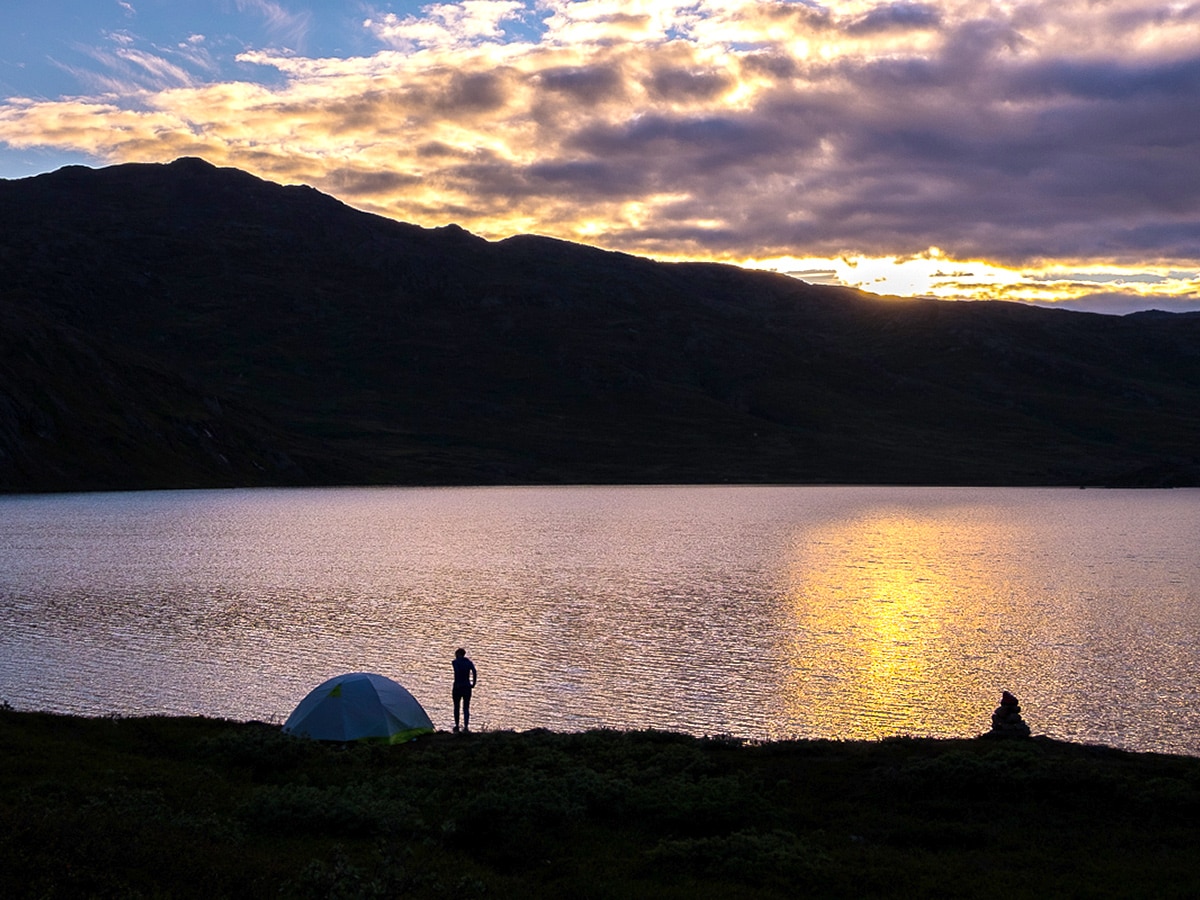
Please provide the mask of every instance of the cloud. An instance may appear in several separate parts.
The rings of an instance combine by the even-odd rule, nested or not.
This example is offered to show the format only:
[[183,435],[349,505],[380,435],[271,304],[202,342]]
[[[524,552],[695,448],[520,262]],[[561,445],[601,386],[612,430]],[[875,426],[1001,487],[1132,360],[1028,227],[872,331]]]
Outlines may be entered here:
[[868,35],[886,31],[900,31],[919,30],[935,28],[941,21],[942,17],[940,10],[932,4],[913,2],[897,2],[873,7],[847,25],[846,29],[849,34],[858,35]]
[[1200,55],[1187,58],[1130,65],[1111,61],[1052,60],[1025,70],[1010,83],[1013,92],[1029,97],[1057,97],[1122,102],[1158,96],[1173,97],[1196,96],[1200,89]]
[[155,87],[165,87],[192,84],[192,78],[183,68],[158,55],[132,48],[122,48],[116,52],[116,56],[130,67],[133,71],[143,73]]
[[505,33],[500,24],[516,17],[524,10],[524,4],[515,0],[464,0],[464,2],[433,4],[423,7],[421,16],[410,15],[402,18],[393,13],[374,13],[363,24],[381,42],[399,48],[409,49],[417,47],[453,47],[502,38]]
[[193,84],[195,80],[181,62],[196,61],[196,52],[190,48],[184,53],[156,48],[145,49],[137,47],[138,39],[124,30],[104,34],[109,44],[98,46],[75,46],[76,51],[100,68],[86,68],[54,61],[58,67],[72,74],[91,90],[105,94],[136,95],[143,91],[155,91]]
[[[106,96],[42,102],[15,99],[0,107],[0,138],[13,146],[61,146],[111,161],[165,159],[187,152],[283,181],[304,181],[374,211],[431,226],[453,220],[493,238],[529,229],[639,253],[737,260],[806,259],[817,272],[839,259],[911,260],[941,246],[947,260],[986,261],[994,290],[1041,300],[1048,290],[1024,277],[1058,262],[1200,270],[1200,5],[1140,0],[849,2],[835,5],[741,0],[543,0],[535,6],[508,0],[431,4],[413,17],[370,11],[362,28],[383,46],[370,56],[320,59],[259,48],[239,55],[244,82],[204,82],[204,59],[121,43],[105,49],[91,87]],[[264,0],[238,2],[300,39],[307,20]],[[925,293],[982,291],[981,283],[922,273]],[[1172,303],[1196,295],[1195,282],[1170,281]],[[1168,292],[1165,283],[1104,289],[1121,294]],[[1003,284],[999,267],[1020,275]]]
[[552,67],[538,72],[533,76],[538,86],[547,91],[568,95],[573,102],[593,105],[606,100],[623,99],[625,95],[623,74],[615,65],[601,63],[596,65],[583,65]]
[[618,43],[653,43],[665,40],[673,28],[687,20],[686,5],[668,2],[643,2],[623,0],[545,0],[539,5],[550,13],[545,22],[547,43],[568,46],[610,45]]
[[258,15],[264,22],[273,40],[293,49],[299,49],[303,47],[311,25],[312,16],[310,12],[292,13],[273,0],[235,0],[236,7],[239,12],[248,12]]

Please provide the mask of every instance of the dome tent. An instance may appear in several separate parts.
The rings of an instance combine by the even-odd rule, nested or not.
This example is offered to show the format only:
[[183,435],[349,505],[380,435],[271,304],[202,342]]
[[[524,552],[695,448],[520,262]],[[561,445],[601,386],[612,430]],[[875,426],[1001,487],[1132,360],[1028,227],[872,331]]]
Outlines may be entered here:
[[394,743],[408,740],[420,734],[434,731],[432,722],[418,701],[403,687],[391,679],[372,673],[351,673],[331,678],[312,690],[298,705],[283,726],[283,732],[319,740],[338,741],[378,740]]

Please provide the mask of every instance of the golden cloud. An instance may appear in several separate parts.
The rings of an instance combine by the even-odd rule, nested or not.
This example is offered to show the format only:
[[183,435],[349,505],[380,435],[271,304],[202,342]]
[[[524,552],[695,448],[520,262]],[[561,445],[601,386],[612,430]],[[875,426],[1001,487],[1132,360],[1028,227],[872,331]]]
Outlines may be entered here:
[[[363,57],[321,59],[261,50],[242,53],[239,62],[281,74],[278,86],[246,81],[197,84],[173,63],[125,47],[123,60],[176,86],[49,101],[13,98],[0,105],[0,139],[14,147],[53,146],[83,152],[103,161],[164,161],[191,154],[279,181],[308,183],[369,211],[429,226],[454,221],[489,238],[530,230],[663,257],[729,259],[788,269],[788,259],[885,293],[897,284],[934,296],[1076,297],[1067,282],[1029,280],[1023,274],[1061,257],[1109,271],[1122,264],[1194,273],[1165,281],[1105,282],[1104,289],[1197,299],[1194,270],[1200,270],[1200,192],[1193,163],[1200,151],[1200,123],[1170,116],[1193,96],[1200,18],[1175,5],[1116,0],[1099,9],[1085,2],[1000,4],[971,0],[839,4],[836,12],[799,2],[599,0],[542,0],[540,39],[509,40],[506,26],[535,12],[514,0],[468,0],[428,6],[420,18],[370,14],[363,28],[391,47]],[[947,249],[927,273],[915,264],[933,244]],[[966,267],[984,275],[968,279],[936,275]],[[885,274],[861,279],[867,260]],[[1130,158],[1140,169],[1118,176]]]

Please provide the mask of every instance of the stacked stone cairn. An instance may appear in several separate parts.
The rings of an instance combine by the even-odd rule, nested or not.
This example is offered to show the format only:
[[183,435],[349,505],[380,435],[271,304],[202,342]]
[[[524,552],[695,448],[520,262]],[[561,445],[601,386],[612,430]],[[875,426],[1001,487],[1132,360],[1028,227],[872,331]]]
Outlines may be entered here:
[[990,736],[997,737],[1007,737],[1028,738],[1031,733],[1029,726],[1023,721],[1018,699],[1007,691],[1003,691],[1000,704],[992,716],[992,725]]

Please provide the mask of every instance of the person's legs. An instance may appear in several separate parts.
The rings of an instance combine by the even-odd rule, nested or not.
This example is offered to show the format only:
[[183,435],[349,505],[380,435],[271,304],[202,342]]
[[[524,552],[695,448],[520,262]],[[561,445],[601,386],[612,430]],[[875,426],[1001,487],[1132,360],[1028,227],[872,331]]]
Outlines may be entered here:
[[[454,730],[456,733],[459,729],[460,715],[460,705],[462,705],[464,699],[462,690],[458,687],[454,687],[452,692],[454,708]],[[466,701],[466,705],[469,710],[469,697]]]
[[462,693],[462,704],[463,726],[464,730],[469,730],[470,707],[471,695],[471,689],[467,688]]

